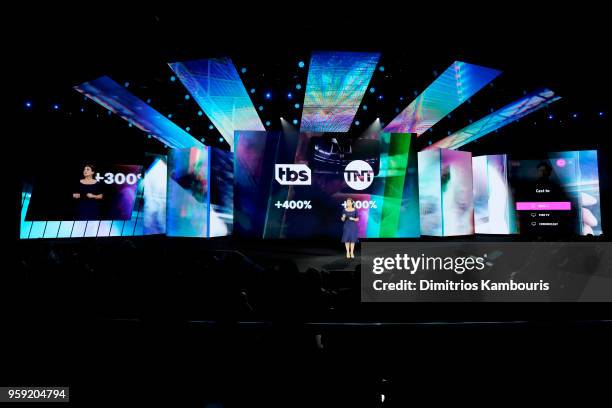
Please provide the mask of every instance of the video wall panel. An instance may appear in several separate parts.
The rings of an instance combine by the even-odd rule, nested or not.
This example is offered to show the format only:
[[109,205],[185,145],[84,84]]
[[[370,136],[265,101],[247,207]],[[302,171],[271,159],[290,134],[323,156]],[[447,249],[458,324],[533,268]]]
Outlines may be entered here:
[[350,127],[373,74],[380,57],[380,53],[324,51],[313,52],[310,62],[300,128],[302,132],[347,132]]
[[[41,173],[38,178],[25,183],[22,193],[20,239],[122,236],[143,235],[143,221],[142,216],[143,198],[142,165],[101,164],[95,166],[89,163],[68,162],[56,166],[53,172]],[[91,171],[91,179],[87,178],[83,173]]]
[[421,233],[425,235],[442,236],[469,235],[474,233],[474,219],[471,153],[444,149],[436,149],[418,152],[418,173],[420,212]]
[[234,204],[237,233],[245,236],[263,238],[300,238],[313,237],[340,238],[342,227],[340,216],[347,197],[353,199],[359,215],[359,237],[419,236],[416,153],[410,150],[412,137],[408,134],[383,134],[370,139],[353,139],[345,135],[318,133],[285,134],[278,132],[237,132],[235,171],[236,176]]
[[499,75],[501,71],[486,67],[459,61],[455,61],[385,127],[382,131],[389,132],[415,133],[419,136],[466,101]]
[[193,237],[208,237],[228,235],[232,233],[233,223],[233,161],[230,152],[224,151],[206,146],[202,148],[178,149],[171,150],[168,157],[168,176],[167,199],[166,232],[168,236]]
[[510,234],[517,233],[516,215],[513,206],[513,198],[508,183],[507,170],[507,154],[472,157],[473,177],[474,207],[475,232],[485,234]]
[[516,155],[509,157],[508,170],[508,179],[514,195],[514,209],[517,215],[520,234],[529,234],[562,236],[579,235],[602,235],[599,180],[597,151],[593,150],[577,151],[553,152],[525,158]]

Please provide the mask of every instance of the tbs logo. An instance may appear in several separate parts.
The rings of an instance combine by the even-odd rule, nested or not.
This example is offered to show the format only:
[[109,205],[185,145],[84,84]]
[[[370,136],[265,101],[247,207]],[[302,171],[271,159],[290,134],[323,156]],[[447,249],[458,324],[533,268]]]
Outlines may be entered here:
[[282,185],[311,185],[311,171],[307,165],[303,164],[275,164],[275,178],[278,183]]
[[355,190],[363,190],[367,188],[372,184],[374,177],[374,172],[369,163],[361,160],[353,160],[345,167],[344,174],[344,178],[349,187]]

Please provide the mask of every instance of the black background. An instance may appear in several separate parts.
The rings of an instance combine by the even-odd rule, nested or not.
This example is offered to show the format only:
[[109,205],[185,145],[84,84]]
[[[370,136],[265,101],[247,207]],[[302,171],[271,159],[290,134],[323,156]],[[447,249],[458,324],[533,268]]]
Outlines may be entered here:
[[[456,59],[504,70],[492,87],[439,123],[425,140],[436,140],[536,88],[548,86],[564,97],[560,102],[467,146],[474,154],[599,149],[604,231],[610,231],[610,123],[608,65],[608,16],[604,4],[514,3],[472,5],[435,5],[425,9],[409,4],[355,3],[340,5],[305,3],[242,6],[237,3],[221,7],[164,4],[165,13],[155,12],[153,4],[135,11],[109,3],[67,7],[26,5],[3,16],[8,45],[4,52],[9,73],[4,76],[12,95],[8,120],[13,126],[3,136],[9,161],[5,174],[29,176],[40,171],[45,157],[81,156],[137,164],[145,152],[164,152],[164,147],[72,91],[75,84],[106,74],[135,88],[138,95],[153,94],[153,106],[164,113],[174,111],[180,126],[192,125],[195,134],[212,145],[224,147],[205,119],[193,126],[198,106],[183,99],[183,91],[167,81],[169,61],[227,55],[248,68],[244,83],[286,93],[298,80],[305,84],[305,71],[294,67],[314,49],[381,50],[385,74],[376,73],[371,84],[386,95],[381,103],[369,94],[364,100],[371,108],[357,118],[366,125],[379,116],[384,123],[394,118],[399,95],[406,94],[404,104]],[[256,406],[264,403],[375,406],[382,389],[401,406],[415,399],[467,401],[488,397],[491,401],[529,395],[530,400],[579,395],[584,402],[602,390],[600,371],[609,359],[610,307],[606,304],[513,305],[505,308],[473,303],[464,307],[430,304],[400,310],[375,309],[367,316],[375,321],[425,321],[429,323],[455,319],[525,320],[512,327],[453,325],[318,328],[314,331],[290,318],[262,328],[186,326],[184,322],[170,321],[109,323],[79,305],[91,293],[71,280],[53,282],[12,275],[9,261],[2,319],[5,343],[2,370],[4,384],[71,385],[74,405],[114,404],[115,398],[127,398],[137,405],[180,398],[179,406],[202,406],[204,401],[224,400],[227,406]],[[291,117],[293,101],[275,97],[267,103],[258,91],[254,104],[266,103],[266,118],[279,128],[278,116]],[[26,252],[37,249],[17,242],[20,188],[16,181],[12,204],[7,211],[9,240]],[[301,346],[305,336],[323,330],[330,338],[325,355]],[[34,107],[23,109],[29,99]]]

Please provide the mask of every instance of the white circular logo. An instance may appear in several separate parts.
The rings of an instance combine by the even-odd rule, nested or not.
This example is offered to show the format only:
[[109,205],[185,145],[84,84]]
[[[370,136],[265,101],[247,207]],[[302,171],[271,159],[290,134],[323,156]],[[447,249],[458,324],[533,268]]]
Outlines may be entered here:
[[361,160],[354,160],[347,165],[344,171],[344,179],[348,186],[355,190],[363,190],[367,188],[372,184],[374,177],[374,172],[369,163]]

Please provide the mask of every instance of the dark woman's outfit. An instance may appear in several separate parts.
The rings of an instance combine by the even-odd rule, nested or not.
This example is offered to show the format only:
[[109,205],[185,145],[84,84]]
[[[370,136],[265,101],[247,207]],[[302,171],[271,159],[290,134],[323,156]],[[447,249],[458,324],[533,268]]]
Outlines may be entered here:
[[351,212],[343,210],[342,214],[346,217],[344,222],[342,240],[343,243],[355,243],[358,239],[358,222],[348,219],[351,217],[358,217],[356,209]]
[[80,194],[80,198],[77,199],[76,220],[100,220],[100,200],[86,197],[88,193],[98,195],[102,193],[101,189],[98,182],[89,185],[79,182],[76,192]]

